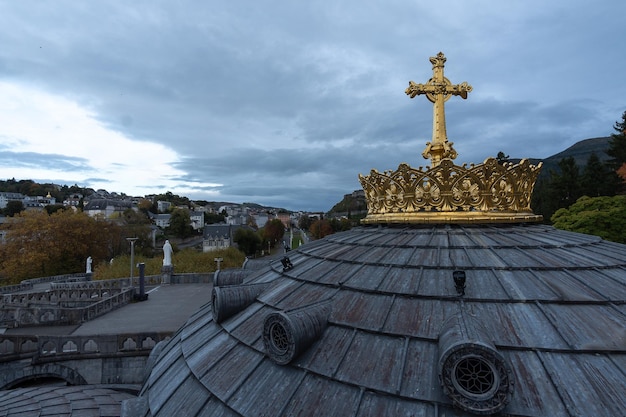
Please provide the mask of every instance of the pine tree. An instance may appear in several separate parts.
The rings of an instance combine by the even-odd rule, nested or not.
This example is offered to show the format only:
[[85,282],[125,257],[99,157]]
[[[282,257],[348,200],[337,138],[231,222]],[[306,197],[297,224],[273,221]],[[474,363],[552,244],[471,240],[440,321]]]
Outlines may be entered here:
[[617,121],[613,127],[617,133],[612,134],[609,144],[609,148],[606,153],[611,156],[610,165],[615,170],[619,169],[622,165],[626,164],[626,110],[622,116],[622,122]]
[[591,197],[606,196],[611,196],[615,195],[619,183],[618,178],[615,172],[611,170],[608,166],[602,163],[595,152],[589,156],[581,178],[581,194]]

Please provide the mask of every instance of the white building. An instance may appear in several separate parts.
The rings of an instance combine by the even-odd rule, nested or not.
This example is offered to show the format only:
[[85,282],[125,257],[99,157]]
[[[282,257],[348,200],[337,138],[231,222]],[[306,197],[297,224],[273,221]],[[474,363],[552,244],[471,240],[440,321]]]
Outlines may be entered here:
[[0,209],[5,209],[9,201],[19,201],[23,202],[23,201],[25,197],[23,194],[19,193],[4,192],[0,192]]
[[204,212],[200,211],[192,211],[188,214],[190,214],[191,225],[194,230],[198,230],[204,227]]

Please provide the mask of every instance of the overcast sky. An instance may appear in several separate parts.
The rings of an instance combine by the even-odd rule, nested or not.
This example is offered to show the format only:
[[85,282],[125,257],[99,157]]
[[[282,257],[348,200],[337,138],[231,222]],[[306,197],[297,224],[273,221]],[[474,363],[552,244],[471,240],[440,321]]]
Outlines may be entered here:
[[446,103],[447,133],[459,154],[456,164],[479,162],[502,151],[513,157],[546,158],[583,139],[610,135],[626,107],[626,2],[622,0],[439,0],[435,2],[401,0],[309,1],[156,1],[0,0],[0,179],[29,179],[141,195],[170,192],[195,199],[258,203],[295,210],[328,210],[346,194],[360,188],[357,174],[394,169],[403,161],[415,167],[429,165],[420,155],[432,133],[432,105],[423,95],[411,100],[404,92],[410,80],[424,84],[433,75],[429,58],[441,51],[447,56],[445,75],[454,84],[466,81],[474,87],[467,100],[454,96]]

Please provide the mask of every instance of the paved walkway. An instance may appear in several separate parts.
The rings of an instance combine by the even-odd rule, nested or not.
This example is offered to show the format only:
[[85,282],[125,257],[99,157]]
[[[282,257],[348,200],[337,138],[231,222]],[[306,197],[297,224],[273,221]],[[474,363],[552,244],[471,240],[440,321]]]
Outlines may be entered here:
[[[203,305],[209,302],[211,298],[212,284],[179,284],[177,285],[164,285],[148,289],[149,296],[147,301],[131,303],[95,319],[78,326],[54,326],[26,327],[6,330],[4,334],[55,335],[97,335],[131,333],[151,331],[175,332]],[[119,416],[121,411],[121,401],[135,397],[134,390],[139,390],[141,386],[111,386],[107,385],[57,386],[43,385],[4,391],[0,391],[0,416],[35,417],[46,415],[69,416],[103,416],[108,417]]]
[[95,319],[78,326],[42,326],[7,329],[4,334],[53,335],[96,335],[134,333],[152,331],[166,332],[168,331],[175,332],[185,323],[187,319],[203,305],[211,301],[212,284],[178,284],[176,285],[164,285],[147,289],[149,296],[147,301],[131,303]]

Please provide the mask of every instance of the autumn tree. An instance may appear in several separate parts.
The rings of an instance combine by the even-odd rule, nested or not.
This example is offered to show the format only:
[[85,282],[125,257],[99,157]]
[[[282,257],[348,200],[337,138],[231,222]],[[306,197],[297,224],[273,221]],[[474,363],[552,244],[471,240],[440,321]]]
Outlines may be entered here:
[[317,220],[313,222],[309,228],[309,231],[315,239],[320,239],[328,235],[333,234],[333,228],[328,220]]
[[92,218],[85,213],[68,210],[62,210],[49,215],[44,211],[24,211],[8,221],[4,245],[0,245],[0,275],[7,284],[19,283],[23,279],[69,273],[77,273],[85,270],[85,261],[90,255],[95,262],[109,259],[114,255],[113,248],[119,239],[119,226],[113,223]]
[[262,233],[264,244],[269,243],[271,247],[275,247],[273,246],[284,237],[285,229],[283,222],[278,219],[274,219],[267,222],[265,226],[262,229]]

